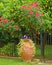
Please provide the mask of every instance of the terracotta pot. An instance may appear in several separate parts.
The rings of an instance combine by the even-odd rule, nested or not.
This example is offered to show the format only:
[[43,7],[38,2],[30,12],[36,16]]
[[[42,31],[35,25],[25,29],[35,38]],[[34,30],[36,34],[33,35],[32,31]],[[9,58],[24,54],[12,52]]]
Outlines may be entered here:
[[21,53],[21,56],[24,62],[25,61],[30,62],[31,61],[34,54],[33,49],[30,47],[32,46],[30,42],[25,42]]

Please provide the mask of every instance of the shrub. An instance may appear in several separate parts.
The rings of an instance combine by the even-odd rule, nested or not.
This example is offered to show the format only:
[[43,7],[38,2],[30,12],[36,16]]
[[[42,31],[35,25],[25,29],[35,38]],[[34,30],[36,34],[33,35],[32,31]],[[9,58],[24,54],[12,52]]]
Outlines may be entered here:
[[[12,20],[4,19],[1,15],[0,20],[0,41],[1,39],[0,43],[1,42],[8,43],[9,40],[10,42],[13,41],[14,42],[16,38],[19,39],[20,37],[19,33],[20,35],[20,29],[16,23]],[[5,35],[5,36],[4,37],[4,35]],[[6,41],[7,41],[8,42],[6,42]]]
[[[49,30],[49,32],[52,28],[52,18],[50,21],[49,14],[45,13],[43,7],[44,9],[43,4],[41,9],[41,7],[39,1],[40,3],[40,0],[38,0],[38,2],[35,0],[37,2],[34,2],[34,0],[30,1],[32,0],[24,0],[26,1],[18,0],[9,0],[11,1],[7,0],[1,0],[0,3],[0,35],[1,39],[0,37],[1,42],[3,42],[8,43],[9,41],[12,42],[10,41],[17,42],[16,38],[17,39],[18,39],[19,42],[19,38],[20,39],[22,35],[27,34],[28,35],[32,35],[32,32],[34,32],[34,30],[31,29],[35,29],[35,32],[37,31],[40,32],[40,30],[46,31]],[[43,1],[44,2],[46,1],[41,0],[41,2]]]
[[2,48],[1,47],[1,52],[0,53],[3,55],[14,56],[19,55],[17,54],[16,45],[13,43],[9,43],[6,45]]

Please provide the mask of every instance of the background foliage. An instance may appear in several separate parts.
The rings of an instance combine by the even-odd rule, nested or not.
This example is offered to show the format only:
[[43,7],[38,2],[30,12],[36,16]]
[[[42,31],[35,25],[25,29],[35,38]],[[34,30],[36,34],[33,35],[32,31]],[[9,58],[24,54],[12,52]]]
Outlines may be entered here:
[[[36,29],[36,27],[39,28],[39,25],[36,25],[33,21],[30,25],[30,28],[27,28],[28,22],[26,21],[30,20],[26,18],[27,14],[27,11],[26,10],[22,10],[21,7],[23,5],[28,5],[29,3],[38,2],[36,1],[40,2],[40,8],[41,6],[43,13],[44,11],[44,21],[43,19],[44,22],[42,28],[41,26],[42,30],[47,31],[47,30],[51,31],[52,27],[52,18],[51,20],[52,15],[51,10],[52,12],[52,3],[51,5],[52,1],[50,0],[43,0],[45,1],[41,0],[31,0],[33,1],[29,0],[0,0],[0,38],[1,36],[0,41],[5,43],[10,41],[11,43],[11,41],[16,42],[18,42],[17,39],[19,40],[20,39],[22,35],[27,34],[25,35],[30,35],[31,37],[32,33],[33,31],[34,33],[34,27],[35,26]],[[41,24],[39,23],[43,24],[42,23],[40,19],[42,18],[37,18],[37,22],[39,22],[36,24]],[[35,15],[31,16],[31,19],[33,16]],[[34,25],[34,26],[32,28],[32,25]],[[17,25],[17,30],[16,28]],[[1,22],[2,20],[2,24]],[[38,31],[40,31],[39,29]],[[33,10],[34,12],[34,9]],[[4,19],[1,19],[2,18]]]

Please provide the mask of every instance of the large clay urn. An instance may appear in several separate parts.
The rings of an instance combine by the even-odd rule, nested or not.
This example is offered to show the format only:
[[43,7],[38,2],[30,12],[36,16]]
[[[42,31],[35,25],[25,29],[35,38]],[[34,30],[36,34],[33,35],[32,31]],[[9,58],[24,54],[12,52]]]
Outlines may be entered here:
[[33,46],[32,48],[32,43],[28,40],[24,42],[23,43],[22,50],[20,55],[21,55],[22,60],[25,61],[30,62],[32,60],[34,53]]

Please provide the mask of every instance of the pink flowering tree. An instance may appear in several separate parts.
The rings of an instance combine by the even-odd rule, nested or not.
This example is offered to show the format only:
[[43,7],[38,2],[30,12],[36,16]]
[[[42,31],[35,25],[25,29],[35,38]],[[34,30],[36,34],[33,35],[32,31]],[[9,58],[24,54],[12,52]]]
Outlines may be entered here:
[[[40,7],[40,3],[39,2],[33,2],[33,3],[30,3],[28,4],[26,3],[25,5],[22,5],[22,6],[21,5],[18,5],[18,1],[17,0],[12,0],[10,1],[8,0],[7,1],[5,0],[5,1],[3,1],[0,3],[0,30],[2,32],[1,38],[2,38],[2,35],[7,39],[8,39],[7,37],[9,36],[10,37],[9,39],[12,37],[13,39],[15,36],[16,38],[20,38],[22,36],[23,33],[26,34],[26,33],[30,35],[29,33],[33,32],[31,29],[33,28],[35,31],[43,30],[43,31],[50,30],[51,29],[51,21],[49,21],[49,18],[48,15],[45,12],[43,12],[42,8]],[[6,37],[4,36],[5,33],[7,33]],[[26,32],[24,33],[24,30],[26,30]],[[6,5],[8,5],[6,6]],[[24,27],[22,28],[22,27]],[[30,32],[30,31],[32,31]],[[8,35],[8,34],[10,34]],[[4,3],[3,2],[4,2]],[[26,4],[27,4],[27,5]],[[24,28],[24,29],[23,29]],[[28,31],[29,31],[29,32]],[[28,32],[28,33],[27,32]],[[9,36],[10,35],[10,36]]]
[[[41,7],[40,9],[39,3],[40,2],[36,2],[29,4],[26,6],[27,5],[22,5],[20,8],[21,11],[19,16],[20,20],[19,19],[20,25],[24,25],[28,30],[29,28],[29,26],[33,26],[34,28],[38,30],[42,28],[42,24],[44,23],[44,18],[43,20],[44,16],[44,12],[43,12]],[[20,23],[20,21],[21,21],[21,22]]]
[[[27,5],[23,5],[20,7],[20,11],[19,20],[20,25],[23,25],[27,28],[25,29],[29,29],[29,25],[30,26],[36,29],[37,30],[41,30],[46,31],[47,29],[50,30],[51,28],[51,20],[50,22],[48,14],[45,13],[40,6],[40,3],[38,2],[34,2],[32,3],[31,3]],[[48,26],[48,24],[49,24],[49,25]]]
[[[35,41],[36,41],[36,37],[39,40],[39,38],[37,37],[37,35],[40,36],[41,33],[40,31],[42,31],[42,33],[48,32],[49,34],[51,34],[52,25],[51,25],[52,24],[48,14],[44,12],[40,6],[40,3],[39,2],[34,2],[27,5],[23,5],[19,8],[18,22],[19,26],[21,26],[24,27],[26,29],[26,32],[25,35],[27,35],[27,36],[30,35],[31,38]],[[23,29],[22,29],[22,33],[24,33]],[[47,35],[45,34],[43,39],[45,38],[45,35]],[[45,42],[42,42],[45,43]],[[44,40],[43,41],[44,41]]]
[[4,18],[0,16],[0,39],[1,41],[0,42],[9,42],[7,41],[11,42],[10,41],[15,38],[19,38],[19,36],[20,32],[19,34],[20,29],[18,25],[19,24],[16,24],[13,20],[9,20]]

